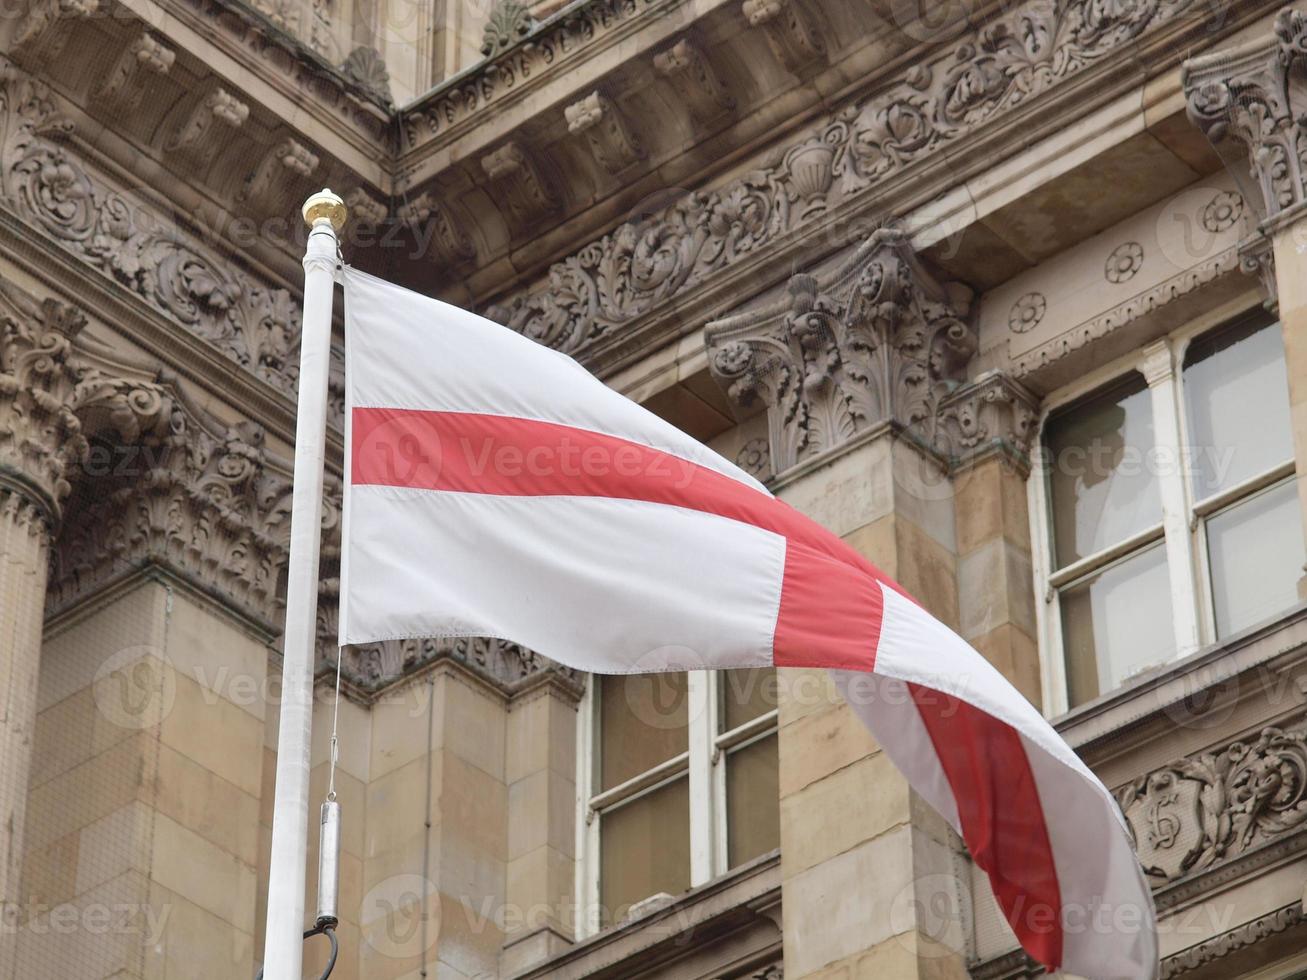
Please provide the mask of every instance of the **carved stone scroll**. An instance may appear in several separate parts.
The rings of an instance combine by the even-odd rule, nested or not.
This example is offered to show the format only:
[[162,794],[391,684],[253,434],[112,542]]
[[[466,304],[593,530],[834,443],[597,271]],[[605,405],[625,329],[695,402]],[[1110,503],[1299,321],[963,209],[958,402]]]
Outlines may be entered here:
[[826,44],[814,18],[799,0],[744,0],[742,10],[750,25],[761,28],[777,57],[788,70],[797,74],[809,70],[821,62],[826,53]]
[[17,62],[34,69],[55,59],[65,46],[76,22],[96,15],[100,10],[100,0],[36,0],[26,11],[26,15],[11,44],[9,54]]
[[420,241],[429,243],[435,250],[437,258],[444,264],[456,264],[470,260],[476,256],[475,245],[465,230],[446,206],[432,194],[424,191],[399,210],[401,219],[413,225]]
[[92,98],[116,115],[123,116],[130,114],[139,105],[151,78],[166,75],[175,61],[175,52],[144,30],[137,38],[124,48],[117,61],[92,94]]
[[495,191],[495,198],[503,203],[510,228],[517,234],[529,232],[537,219],[558,210],[561,202],[556,192],[529,151],[515,142],[509,142],[481,158],[481,164]]
[[261,216],[285,213],[290,210],[310,192],[313,186],[312,177],[319,165],[319,156],[290,136],[282,139],[266,153],[258,165],[247,177],[238,195],[239,201]]
[[692,117],[699,122],[710,122],[734,108],[735,100],[722,82],[704,51],[689,38],[682,38],[670,47],[656,54],[653,59],[654,69],[674,87],[679,101],[687,106]]
[[609,173],[616,174],[644,157],[645,152],[638,136],[615,104],[597,91],[564,108],[569,132],[584,135],[594,157]]
[[192,167],[200,165],[228,139],[231,131],[240,127],[249,116],[249,107],[222,88],[215,88],[197,101],[186,118],[165,145],[165,150],[175,155],[184,166]]

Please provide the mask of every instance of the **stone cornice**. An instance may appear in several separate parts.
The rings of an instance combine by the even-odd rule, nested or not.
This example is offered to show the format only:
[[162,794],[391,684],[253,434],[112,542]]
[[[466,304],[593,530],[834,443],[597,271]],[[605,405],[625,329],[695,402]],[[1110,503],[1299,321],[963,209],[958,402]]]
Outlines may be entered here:
[[[297,371],[298,305],[288,289],[267,286],[251,273],[189,234],[179,216],[164,214],[145,199],[140,188],[128,190],[92,168],[71,151],[74,130],[47,86],[0,60],[0,217],[0,232],[19,221],[23,229],[14,228],[23,245],[13,251],[20,257],[49,242],[111,288],[102,291],[116,301],[125,291],[177,326],[154,332],[154,340],[179,352],[178,328],[229,358],[252,376],[246,388],[256,390],[260,381],[282,396],[270,401],[283,417],[281,430],[293,435],[293,397]],[[333,388],[335,419],[343,410],[343,356],[337,351]],[[65,263],[55,261],[41,264],[43,276]],[[269,405],[268,395],[260,393],[251,401]]]
[[[694,192],[639,222],[627,223],[552,266],[543,282],[500,298],[487,306],[487,314],[542,342],[576,355],[601,372],[621,367],[662,320],[674,323],[684,318],[668,314],[679,306],[712,311],[730,276],[770,285],[786,251],[832,249],[847,238],[835,231],[834,214],[844,227],[891,205],[901,214],[1003,155],[1030,144],[1069,99],[1082,112],[1134,84],[1118,65],[1147,53],[1159,69],[1178,60],[1187,38],[1205,30],[1202,6],[1189,0],[1108,8],[1081,0],[1070,0],[1054,8],[1024,6],[1003,12],[995,21],[909,72],[906,78],[870,96],[852,100],[784,152],[773,151],[763,166],[715,189]],[[944,182],[933,187],[931,166]]]

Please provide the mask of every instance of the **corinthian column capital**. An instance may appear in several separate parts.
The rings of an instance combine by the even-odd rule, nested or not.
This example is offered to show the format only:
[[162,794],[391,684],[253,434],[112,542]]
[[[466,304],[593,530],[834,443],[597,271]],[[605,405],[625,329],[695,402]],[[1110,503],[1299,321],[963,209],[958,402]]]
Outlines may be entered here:
[[[1272,33],[1237,46],[1190,59],[1183,65],[1182,78],[1189,118],[1201,128],[1226,159],[1236,177],[1251,176],[1260,191],[1262,217],[1273,219],[1307,200],[1307,28],[1307,13],[1287,8],[1280,11]],[[1232,151],[1237,153],[1237,163],[1231,161]]]
[[840,267],[828,273],[794,275],[787,285],[784,299],[766,308],[740,313],[709,324],[704,332],[711,373],[741,407],[760,401],[768,410],[771,457],[778,472],[846,442],[862,431],[884,422],[911,431],[916,440],[934,448],[943,436],[939,428],[942,399],[962,383],[967,363],[977,348],[977,337],[969,317],[971,293],[962,283],[941,284],[921,263],[902,231],[880,228]]
[[49,525],[57,521],[64,500],[70,491],[69,472],[88,448],[81,424],[71,407],[79,379],[72,343],[86,323],[78,310],[50,298],[38,303],[19,303],[27,309],[5,310],[0,317],[0,483],[35,507]]

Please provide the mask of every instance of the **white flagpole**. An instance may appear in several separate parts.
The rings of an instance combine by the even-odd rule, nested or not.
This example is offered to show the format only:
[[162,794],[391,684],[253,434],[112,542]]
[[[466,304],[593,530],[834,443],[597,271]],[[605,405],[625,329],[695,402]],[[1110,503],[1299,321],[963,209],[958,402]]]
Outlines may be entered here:
[[308,802],[315,635],[333,293],[338,251],[337,231],[344,225],[347,213],[342,200],[326,188],[305,201],[302,212],[310,230],[303,264],[305,271],[290,547],[285,623],[281,703],[264,958],[264,980],[301,980],[308,823]]

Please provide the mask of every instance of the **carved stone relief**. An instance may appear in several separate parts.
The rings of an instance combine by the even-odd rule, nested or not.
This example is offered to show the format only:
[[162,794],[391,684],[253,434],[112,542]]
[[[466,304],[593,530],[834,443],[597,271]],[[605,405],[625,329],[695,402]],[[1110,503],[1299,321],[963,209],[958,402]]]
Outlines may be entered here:
[[24,10],[25,16],[10,46],[9,54],[19,63],[35,67],[57,57],[66,44],[75,22],[95,16],[100,10],[100,0],[37,0]]
[[818,22],[799,0],[743,0],[742,11],[751,26],[761,28],[766,34],[768,42],[777,57],[788,70],[797,74],[816,66],[826,55],[826,43],[818,27]]
[[[279,390],[293,394],[297,369],[295,358],[299,328],[299,310],[288,291],[269,288],[190,238],[180,226],[89,170],[67,147],[74,126],[59,112],[49,89],[0,57],[0,197],[4,206],[112,281],[132,292],[189,332],[200,337]],[[225,115],[239,121],[243,112],[215,91],[200,101],[208,128]]]
[[1264,217],[1273,217],[1307,199],[1307,129],[1303,121],[1307,103],[1307,14],[1287,7],[1277,15],[1272,38],[1190,59],[1183,67],[1182,78],[1190,118],[1219,146],[1230,139],[1242,145],[1247,155],[1249,171],[1261,191],[1260,209]]
[[569,132],[583,136],[596,160],[610,173],[617,174],[642,158],[645,154],[640,139],[616,105],[600,92],[593,92],[582,99],[565,107],[565,117]]
[[692,117],[699,122],[707,122],[717,118],[734,108],[735,100],[717,74],[708,57],[698,45],[684,36],[668,48],[654,55],[653,60],[654,70],[674,87],[679,101],[687,106]]
[[528,5],[517,0],[498,0],[491,9],[483,34],[483,42],[480,49],[483,56],[492,57],[501,51],[510,47],[529,33],[534,24]]
[[[486,314],[541,342],[584,358],[614,332],[682,291],[706,281],[747,254],[756,252],[829,208],[842,204],[925,156],[934,154],[992,119],[1008,113],[1151,30],[1198,6],[1197,0],[1155,0],[1134,4],[1106,4],[1093,0],[1066,0],[1005,10],[932,63],[919,65],[893,86],[859,102],[842,107],[785,154],[717,189],[691,192],[645,220],[627,223],[552,266],[543,282],[490,304]],[[774,0],[757,0],[747,5],[762,27],[784,16],[791,5]]]
[[842,267],[827,275],[796,274],[789,280],[782,303],[711,323],[704,331],[711,372],[741,407],[760,401],[767,406],[771,462],[778,472],[838,445],[869,426],[889,420],[911,429],[929,446],[944,446],[945,433],[939,428],[941,400],[961,384],[966,363],[977,348],[977,337],[968,319],[972,292],[960,284],[941,285],[920,263],[901,230],[878,229]]
[[143,32],[122,51],[117,61],[93,92],[92,97],[112,113],[121,116],[131,113],[140,103],[150,76],[162,76],[167,74],[175,60],[175,52],[147,32]]
[[482,157],[481,165],[495,192],[495,198],[502,202],[508,224],[515,234],[528,234],[537,219],[557,210],[561,204],[560,198],[541,170],[533,154],[518,143],[509,142]]
[[319,165],[319,156],[294,138],[284,137],[268,151],[258,165],[247,177],[237,197],[239,201],[261,217],[289,212],[309,194],[313,185],[312,176]]
[[229,137],[230,131],[240,128],[249,116],[249,107],[221,87],[216,87],[196,100],[185,120],[180,124],[165,144],[165,149],[189,167],[198,167],[207,162]]
[[438,258],[445,264],[456,264],[475,258],[476,248],[463,226],[443,203],[432,194],[423,192],[400,208],[399,214],[401,219],[416,226],[420,237],[428,237],[435,247]]
[[1188,757],[1143,776],[1117,791],[1117,797],[1134,837],[1141,864],[1156,887],[1215,865],[1307,825],[1307,726],[1301,723],[1290,729],[1266,727],[1251,741],[1237,741],[1217,750]]

